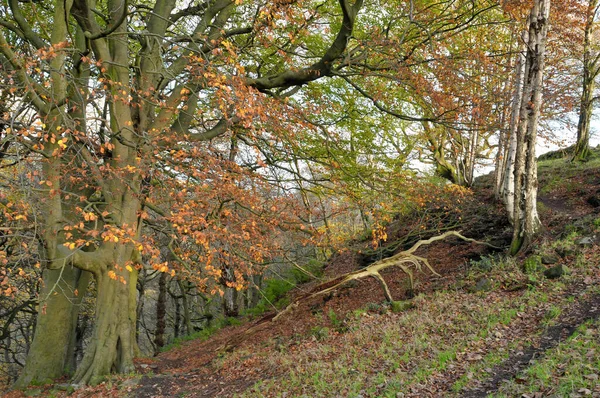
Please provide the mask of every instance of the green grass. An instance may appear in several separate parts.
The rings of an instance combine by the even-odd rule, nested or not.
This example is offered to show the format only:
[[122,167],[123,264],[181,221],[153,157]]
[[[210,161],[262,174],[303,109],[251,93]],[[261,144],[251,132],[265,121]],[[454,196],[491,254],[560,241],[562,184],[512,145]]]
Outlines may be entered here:
[[551,392],[557,396],[570,396],[571,394],[588,395],[600,393],[600,383],[598,379],[600,375],[600,320],[586,322],[566,341],[546,352],[545,356],[540,359],[522,373],[519,377],[519,383],[512,381],[504,383],[495,397],[506,396],[520,396],[524,394],[536,392],[547,393]]
[[229,317],[214,320],[210,325],[203,329],[195,332],[189,335],[182,336],[175,339],[170,343],[166,345],[161,348],[161,352],[165,352],[170,350],[176,348],[180,347],[183,342],[194,340],[204,341],[208,339],[219,330],[227,326],[234,326],[239,325],[243,322],[238,318]]
[[[428,382],[434,375],[459,364],[458,353],[467,351],[514,321],[521,309],[531,304],[544,305],[539,300],[544,298],[544,292],[526,294],[517,299],[505,297],[491,304],[479,295],[458,294],[454,292],[441,292],[428,297],[419,297],[415,299],[416,310],[399,314],[374,315],[366,319],[356,318],[351,322],[361,322],[360,327],[334,339],[322,339],[319,345],[292,359],[286,356],[272,357],[273,365],[285,370],[286,378],[260,382],[242,396],[276,396],[285,391],[293,395],[320,396],[344,395],[393,396],[399,392],[408,392],[411,385]],[[505,357],[506,351],[490,353],[484,361],[490,366]],[[377,318],[392,316],[394,321],[384,323]],[[458,381],[455,388],[459,389],[466,385],[467,379]],[[324,378],[329,383],[315,383]]]
[[[318,341],[316,345],[308,343],[292,357],[281,354],[269,355],[270,366],[281,370],[286,377],[261,381],[242,395],[246,397],[279,396],[285,392],[293,396],[368,396],[395,397],[397,393],[410,393],[414,385],[435,384],[435,379],[451,370],[461,369],[451,389],[456,394],[478,380],[489,377],[489,370],[506,359],[511,351],[522,349],[529,344],[529,339],[538,337],[541,330],[530,336],[512,335],[506,331],[543,310],[542,324],[548,325],[561,315],[563,308],[573,301],[572,296],[563,295],[568,284],[562,281],[544,282],[515,295],[499,294],[494,292],[518,281],[528,280],[520,265],[511,259],[497,257],[485,259],[485,267],[472,267],[467,276],[467,284],[483,276],[493,281],[494,290],[485,294],[468,294],[464,290],[441,292],[417,296],[412,302],[414,310],[395,313],[380,304],[370,303],[345,318],[349,328],[343,335],[330,336],[327,326],[314,327],[311,333]],[[550,379],[546,368],[531,369],[531,377],[545,384]],[[321,315],[321,321],[330,326],[338,324],[340,317],[334,311]],[[466,353],[481,353],[480,358],[465,357]],[[515,396],[510,392],[502,392],[508,396]],[[494,343],[503,340],[506,344]]]

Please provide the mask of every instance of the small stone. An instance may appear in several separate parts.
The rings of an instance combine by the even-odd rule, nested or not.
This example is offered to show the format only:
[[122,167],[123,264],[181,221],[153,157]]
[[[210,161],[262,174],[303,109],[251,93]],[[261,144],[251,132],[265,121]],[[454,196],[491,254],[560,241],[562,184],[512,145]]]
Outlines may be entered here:
[[477,281],[476,285],[473,290],[475,291],[473,292],[481,292],[488,291],[492,290],[492,285],[490,280],[486,278],[482,278]]
[[583,246],[590,246],[594,245],[594,240],[590,237],[584,237],[577,242],[578,245]]
[[579,393],[583,394],[587,396],[592,394],[592,391],[586,388],[582,388],[578,390],[578,394]]
[[558,247],[556,250],[559,255],[563,258],[569,257],[575,254],[575,250],[569,247]]
[[541,260],[542,264],[547,265],[551,265],[555,264],[559,261],[559,257],[554,254],[544,254],[546,255],[542,255]]
[[596,195],[595,195],[588,197],[587,202],[589,204],[593,207],[600,207],[600,197]]
[[555,279],[567,274],[571,273],[570,272],[569,268],[561,264],[554,267],[548,269],[544,271],[544,276],[545,276],[549,279]]
[[149,367],[149,365],[147,364],[142,364],[139,366],[143,369],[145,369]]

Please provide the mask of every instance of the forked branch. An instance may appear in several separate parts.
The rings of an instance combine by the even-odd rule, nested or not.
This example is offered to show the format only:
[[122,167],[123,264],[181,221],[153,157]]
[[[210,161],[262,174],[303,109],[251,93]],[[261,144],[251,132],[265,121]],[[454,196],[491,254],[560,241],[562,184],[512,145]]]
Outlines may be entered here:
[[456,231],[449,231],[445,233],[425,240],[419,240],[410,248],[385,259],[376,262],[363,269],[348,273],[333,280],[320,284],[314,289],[314,293],[309,293],[299,298],[274,317],[273,321],[290,311],[302,301],[326,294],[339,288],[353,280],[358,280],[367,277],[372,277],[378,280],[385,294],[386,300],[392,302],[393,298],[385,280],[381,275],[380,272],[385,269],[396,266],[398,267],[409,276],[411,290],[414,286],[414,276],[411,264],[415,270],[421,272],[423,264],[435,275],[439,275],[429,263],[427,259],[413,254],[422,246],[427,245],[447,238],[453,236],[461,239],[465,241],[485,245],[499,250],[499,248],[488,243],[479,241],[465,237]]

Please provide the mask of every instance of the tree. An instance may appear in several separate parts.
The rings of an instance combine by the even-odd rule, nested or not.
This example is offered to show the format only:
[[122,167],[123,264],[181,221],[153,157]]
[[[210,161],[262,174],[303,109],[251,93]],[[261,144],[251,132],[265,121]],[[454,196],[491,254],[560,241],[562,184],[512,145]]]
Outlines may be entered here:
[[[133,358],[136,353],[136,281],[139,269],[150,264],[165,273],[175,265],[159,263],[155,248],[143,232],[149,213],[166,221],[175,240],[169,247],[184,271],[193,255],[187,252],[188,244],[178,240],[180,235],[192,236],[198,246],[205,246],[207,229],[227,233],[228,229],[221,221],[232,213],[226,206],[237,201],[264,224],[268,217],[276,218],[276,205],[264,209],[254,200],[243,201],[236,196],[260,190],[249,186],[238,169],[220,176],[208,173],[221,158],[208,141],[236,130],[246,130],[248,136],[265,127],[269,111],[285,105],[286,90],[329,76],[344,56],[363,0],[324,3],[322,13],[294,2],[257,3],[228,0],[212,0],[178,9],[174,0],[159,0],[145,5],[112,0],[98,1],[76,0],[72,2],[55,1],[50,8],[36,2],[24,3],[13,1],[3,7],[0,53],[8,67],[3,69],[4,78],[18,84],[22,104],[37,115],[35,125],[25,125],[14,111],[9,115],[15,128],[11,139],[27,151],[30,161],[39,165],[39,171],[29,179],[39,200],[40,239],[43,247],[44,285],[35,337],[19,386],[55,377],[63,372],[77,314],[73,302],[59,291],[82,292],[89,274],[94,277],[97,289],[94,333],[72,381],[79,384],[96,383],[113,370],[126,373],[133,370]],[[197,217],[202,211],[185,207],[200,203],[201,194],[213,197],[214,212]],[[227,261],[227,251],[207,245],[203,259],[212,259],[220,252],[220,261]],[[249,251],[250,260],[258,262],[269,250],[256,244]],[[221,274],[219,268],[206,263],[202,272],[213,278]],[[326,33],[317,27],[326,20],[336,28]],[[161,203],[178,204],[170,213],[159,208]],[[234,238],[243,241],[241,231]],[[270,53],[277,46],[281,52]],[[253,230],[262,233],[258,224]]]
[[600,52],[594,52],[594,42],[595,20],[600,4],[598,0],[589,0],[586,15],[583,49],[583,65],[582,88],[579,110],[579,119],[577,127],[577,139],[573,156],[573,160],[585,161],[590,155],[589,145],[590,131],[590,123],[593,110],[593,106],[596,99],[594,96],[595,80],[600,72]]
[[524,246],[529,244],[540,227],[540,223],[537,211],[537,164],[535,153],[538,123],[541,105],[543,74],[545,62],[545,47],[548,28],[548,21],[550,9],[550,0],[535,0],[528,21],[527,53],[525,59],[522,95],[520,107],[518,126],[516,130],[516,146],[514,170],[514,196],[513,239],[511,245],[511,254],[515,254]]

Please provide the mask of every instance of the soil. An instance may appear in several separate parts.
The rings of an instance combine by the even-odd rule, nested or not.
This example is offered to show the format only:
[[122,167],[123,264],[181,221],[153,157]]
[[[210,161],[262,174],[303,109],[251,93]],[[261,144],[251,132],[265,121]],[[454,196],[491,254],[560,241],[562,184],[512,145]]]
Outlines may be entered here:
[[[153,373],[142,377],[133,396],[162,397],[182,395],[197,397],[226,397],[242,392],[258,381],[282,376],[279,371],[260,362],[252,353],[258,346],[262,351],[277,350],[280,345],[293,352],[295,344],[299,350],[310,330],[319,324],[314,314],[319,313],[327,314],[331,309],[342,317],[355,309],[364,308],[367,303],[381,303],[385,298],[378,283],[373,277],[350,284],[329,295],[302,302],[289,314],[273,322],[274,313],[240,326],[225,328],[207,342],[187,342],[181,347],[160,355],[154,360],[139,360],[140,372],[149,370],[140,366],[151,363]],[[491,376],[475,389],[462,392],[464,397],[483,397],[496,390],[504,380],[513,378],[535,358],[539,357],[569,336],[582,322],[599,316],[600,296],[594,296],[588,301],[577,303],[564,311],[556,326],[550,327],[528,348],[510,353],[509,359],[492,369]],[[448,288],[459,280],[467,268],[470,260],[477,260],[483,255],[490,253],[491,249],[485,246],[450,239],[421,249],[417,254],[428,259],[440,277],[425,273],[418,274],[418,292],[426,293]],[[464,216],[469,222],[462,225],[464,235],[480,239],[493,236],[493,243],[507,245],[510,241],[510,229],[504,221],[501,210],[493,200],[489,191],[482,190]],[[554,192],[550,195],[539,195],[544,208],[540,215],[544,224],[550,226],[546,232],[546,237],[563,228],[565,224],[597,211],[585,200],[595,193],[593,185],[584,192]],[[355,270],[365,262],[359,251],[366,245],[359,242],[354,247],[333,257],[325,269],[324,281]],[[396,268],[382,272],[396,301],[410,297],[406,275]],[[435,393],[416,392],[414,396],[438,396],[449,390],[460,374],[450,372],[440,377]],[[223,368],[218,364],[221,352],[238,350],[249,353],[233,368]],[[516,325],[513,334],[534,335],[539,330],[539,319]],[[311,291],[319,282],[315,281],[300,287],[294,291],[292,300]],[[398,238],[410,228],[392,225],[388,232]],[[501,294],[515,294],[508,291]],[[485,209],[482,216],[481,206]]]

